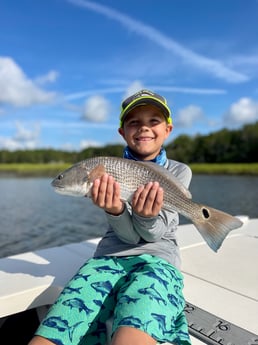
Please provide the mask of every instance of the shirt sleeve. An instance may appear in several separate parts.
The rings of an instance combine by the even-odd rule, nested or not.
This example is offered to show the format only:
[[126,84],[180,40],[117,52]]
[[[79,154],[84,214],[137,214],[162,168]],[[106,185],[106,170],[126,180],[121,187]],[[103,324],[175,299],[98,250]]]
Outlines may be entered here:
[[123,213],[117,216],[112,215],[107,213],[106,214],[108,221],[108,222],[112,229],[120,240],[126,243],[133,244],[138,244],[141,238],[140,236],[135,229],[132,221],[131,208],[129,204],[126,204],[126,206],[124,209]]

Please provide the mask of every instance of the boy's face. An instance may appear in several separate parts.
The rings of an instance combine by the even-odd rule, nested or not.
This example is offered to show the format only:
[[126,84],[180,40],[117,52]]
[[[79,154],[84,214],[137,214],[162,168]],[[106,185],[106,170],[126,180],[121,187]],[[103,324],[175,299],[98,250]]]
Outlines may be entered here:
[[159,153],[162,146],[165,140],[169,135],[172,130],[172,125],[167,123],[165,118],[161,111],[156,106],[150,105],[146,105],[142,106],[139,106],[134,109],[127,115],[122,128],[119,128],[119,132],[123,137],[127,143],[129,147],[135,154],[139,159],[144,160],[151,160],[155,158]]

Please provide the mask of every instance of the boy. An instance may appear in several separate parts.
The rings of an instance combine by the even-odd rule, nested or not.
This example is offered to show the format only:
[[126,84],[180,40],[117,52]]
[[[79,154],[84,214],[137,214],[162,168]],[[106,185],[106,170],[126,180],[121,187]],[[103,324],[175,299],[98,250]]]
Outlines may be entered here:
[[[29,345],[60,344],[67,345],[74,344],[104,345],[106,341],[105,321],[113,315],[112,345],[154,345],[158,342],[167,342],[177,344],[190,344],[187,325],[184,313],[184,299],[182,294],[183,280],[180,270],[180,256],[175,234],[178,223],[178,214],[162,210],[163,191],[157,182],[153,181],[144,186],[140,186],[135,193],[131,204],[120,201],[120,187],[113,177],[106,174],[93,182],[92,199],[95,204],[105,210],[109,226],[108,230],[100,242],[92,259],[87,262],[67,285],[37,331]],[[172,131],[172,122],[168,105],[163,97],[148,90],[141,90],[125,100],[122,104],[119,132],[127,144],[124,153],[124,158],[136,160],[151,161],[163,166],[176,176],[188,188],[191,178],[191,171],[189,167],[181,163],[167,159],[163,144]]]

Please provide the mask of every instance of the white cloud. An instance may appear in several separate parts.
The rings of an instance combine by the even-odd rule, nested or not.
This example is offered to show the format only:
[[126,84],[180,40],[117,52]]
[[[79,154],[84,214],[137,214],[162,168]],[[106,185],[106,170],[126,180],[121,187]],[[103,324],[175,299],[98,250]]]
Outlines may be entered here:
[[228,124],[233,125],[241,125],[246,123],[250,123],[255,121],[258,120],[258,102],[256,102],[249,98],[245,97],[240,99],[236,102],[231,105],[228,111],[224,114],[224,119]]
[[257,54],[255,55],[251,55],[247,56],[243,55],[237,55],[231,56],[228,62],[230,65],[235,67],[238,68],[241,66],[251,66],[252,70],[258,67],[258,56]]
[[45,75],[40,76],[35,79],[35,82],[38,84],[43,85],[47,83],[52,83],[56,81],[59,75],[57,71],[52,70],[50,71]]
[[65,95],[63,99],[66,101],[72,101],[76,100],[97,94],[108,94],[123,93],[126,87],[126,91],[123,97],[123,99],[144,88],[148,88],[152,90],[178,93],[185,94],[201,94],[206,95],[217,94],[217,95],[221,94],[225,94],[228,92],[224,89],[199,88],[179,87],[175,86],[153,85],[148,85],[148,87],[144,86],[142,82],[137,80],[133,82],[128,86],[124,85],[123,87],[115,87],[105,88],[93,89],[85,91],[81,91]]
[[85,149],[89,147],[99,147],[103,146],[103,144],[97,141],[89,140],[81,140],[80,143],[80,148],[81,150]]
[[12,58],[6,57],[0,57],[0,103],[7,104],[18,107],[30,106],[30,105],[50,102],[54,98],[55,94],[50,92],[46,92],[38,87],[29,79],[26,76],[22,70],[15,62]]
[[76,6],[88,9],[92,11],[103,15],[117,22],[118,22],[129,30],[135,32],[139,35],[143,36],[167,51],[171,52],[182,59],[182,62],[189,64],[189,65],[216,77],[223,80],[234,83],[244,82],[250,79],[248,76],[232,69],[228,67],[221,62],[198,54],[183,46],[174,40],[152,27],[134,19],[118,11],[106,6],[97,3],[84,0],[66,0]]
[[13,151],[19,149],[21,149],[20,145],[12,138],[0,137],[0,149],[3,149]]
[[227,93],[228,92],[224,89],[220,89],[200,88],[192,88],[186,87],[168,86],[154,86],[150,88],[155,90],[169,92],[185,94],[190,94],[209,95],[222,95]]
[[24,149],[33,149],[37,147],[39,142],[40,132],[40,125],[35,123],[34,128],[30,129],[26,129],[20,122],[16,122],[15,127],[16,125],[16,132],[13,137],[0,137],[0,148],[5,149],[11,150]]
[[142,81],[135,80],[137,81],[135,81],[128,86],[125,94],[124,99],[132,95],[138,91],[140,91],[140,90],[145,88],[141,82]]
[[15,140],[19,142],[29,142],[37,140],[39,136],[40,132],[40,128],[39,124],[35,124],[34,127],[34,129],[30,130],[26,129],[20,122],[16,122],[16,127],[17,131],[14,137]]
[[85,91],[80,91],[78,92],[65,95],[64,98],[67,101],[71,101],[75,100],[89,96],[93,96],[95,94],[107,94],[120,93],[124,91],[124,87],[111,87],[111,88],[93,89]]
[[[201,108],[197,106],[193,105],[190,105],[178,111],[175,117],[175,120],[174,120],[176,127],[190,127],[196,122],[204,118],[204,114]],[[173,119],[173,114],[172,117]]]
[[107,99],[101,96],[96,95],[91,97],[86,100],[83,110],[83,119],[93,122],[102,122],[106,121],[110,110],[110,104]]

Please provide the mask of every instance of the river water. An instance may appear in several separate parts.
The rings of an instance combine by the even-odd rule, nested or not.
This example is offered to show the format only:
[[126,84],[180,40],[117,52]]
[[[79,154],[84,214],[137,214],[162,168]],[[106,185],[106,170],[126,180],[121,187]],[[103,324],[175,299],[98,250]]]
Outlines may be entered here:
[[[36,249],[76,242],[90,238],[102,236],[106,228],[105,213],[93,205],[89,198],[78,198],[60,195],[54,192],[50,184],[51,180],[47,178],[26,178],[0,177],[0,257],[2,257]],[[190,188],[194,200],[222,210],[235,215],[247,215],[252,218],[258,216],[258,177],[246,176],[194,175]],[[185,223],[188,221],[182,218],[180,222]]]

